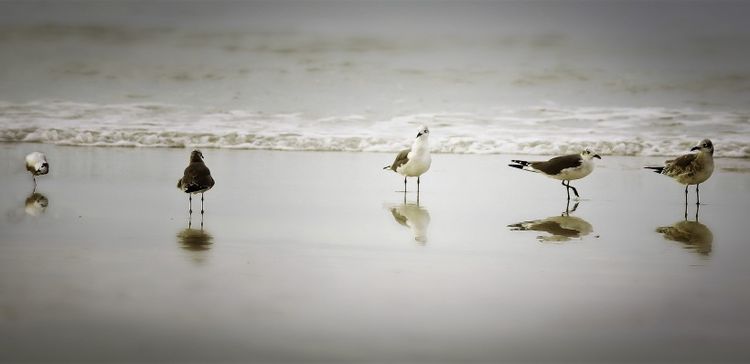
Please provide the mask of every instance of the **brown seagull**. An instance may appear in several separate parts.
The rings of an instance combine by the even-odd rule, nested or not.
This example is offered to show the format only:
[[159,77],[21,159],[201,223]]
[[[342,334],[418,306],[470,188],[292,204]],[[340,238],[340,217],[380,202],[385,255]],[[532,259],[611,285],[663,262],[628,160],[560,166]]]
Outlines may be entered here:
[[201,214],[204,214],[203,205],[203,193],[209,190],[214,186],[215,182],[210,173],[210,171],[203,161],[203,154],[198,150],[193,150],[190,156],[190,164],[185,168],[183,177],[177,181],[177,188],[184,192],[189,194],[189,213],[192,213],[192,194],[201,193]]

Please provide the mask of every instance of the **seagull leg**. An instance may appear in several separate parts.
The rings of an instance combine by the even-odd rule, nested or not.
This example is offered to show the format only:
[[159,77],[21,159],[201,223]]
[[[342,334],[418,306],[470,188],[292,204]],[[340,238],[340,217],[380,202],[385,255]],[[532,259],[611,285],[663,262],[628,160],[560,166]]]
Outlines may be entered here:
[[566,187],[567,195],[568,200],[570,200],[570,192],[569,187],[570,189],[569,185],[567,185],[565,184],[565,180],[563,180],[562,183],[562,185]]
[[203,193],[201,193],[201,212],[202,216],[204,212],[203,203],[204,205],[204,200]]
[[570,181],[568,181],[568,187],[573,190],[574,194],[575,194],[576,198],[580,198],[580,197],[575,187],[571,186],[570,185]]
[[699,214],[700,205],[697,205],[696,209],[695,220],[697,222],[698,222]]
[[687,215],[688,217],[688,204],[686,199],[684,207],[684,219],[686,220],[688,219]]
[[696,196],[697,198],[696,205],[700,205],[699,187],[699,184],[697,184],[696,187]]

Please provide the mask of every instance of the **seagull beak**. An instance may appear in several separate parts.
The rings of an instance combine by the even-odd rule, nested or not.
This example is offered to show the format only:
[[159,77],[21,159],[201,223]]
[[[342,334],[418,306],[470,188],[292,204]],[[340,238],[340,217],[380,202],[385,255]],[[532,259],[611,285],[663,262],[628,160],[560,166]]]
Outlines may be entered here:
[[696,146],[692,148],[689,150],[692,151],[700,150],[700,147],[698,146]]
[[591,158],[595,158],[600,159],[602,158],[597,154],[596,154]]

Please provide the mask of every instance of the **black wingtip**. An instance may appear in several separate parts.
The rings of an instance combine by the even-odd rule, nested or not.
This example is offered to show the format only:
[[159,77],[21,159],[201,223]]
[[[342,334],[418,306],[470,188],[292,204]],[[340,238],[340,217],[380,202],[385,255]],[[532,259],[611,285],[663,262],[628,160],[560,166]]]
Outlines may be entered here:
[[514,168],[523,169],[524,166],[519,164],[509,164],[507,165]]
[[648,169],[653,171],[654,172],[658,174],[661,174],[663,172],[664,168],[665,167],[653,167],[647,166],[643,168],[646,169]]

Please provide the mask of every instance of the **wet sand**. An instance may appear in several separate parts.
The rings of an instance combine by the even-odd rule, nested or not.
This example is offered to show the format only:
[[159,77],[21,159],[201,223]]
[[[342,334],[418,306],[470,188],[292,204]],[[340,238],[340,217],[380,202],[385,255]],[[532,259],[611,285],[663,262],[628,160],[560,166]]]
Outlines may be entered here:
[[[750,242],[744,228],[750,213],[750,162],[742,160],[717,160],[718,170],[701,188],[701,205],[697,223],[694,190],[685,223],[682,186],[639,167],[666,158],[605,157],[591,176],[574,184],[583,198],[566,217],[565,189],[555,180],[505,167],[513,156],[434,155],[432,169],[423,177],[418,207],[415,193],[401,194],[402,178],[380,168],[391,162],[391,154],[203,150],[217,183],[206,196],[202,231],[199,199],[194,199],[190,230],[187,197],[174,187],[187,163],[189,150],[68,147],[0,143],[0,361],[188,361],[299,362],[310,361],[445,362],[468,361],[750,361],[750,287]],[[52,173],[41,178],[34,196],[30,177],[23,169],[23,156],[34,149],[47,152]]]

